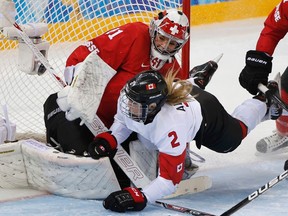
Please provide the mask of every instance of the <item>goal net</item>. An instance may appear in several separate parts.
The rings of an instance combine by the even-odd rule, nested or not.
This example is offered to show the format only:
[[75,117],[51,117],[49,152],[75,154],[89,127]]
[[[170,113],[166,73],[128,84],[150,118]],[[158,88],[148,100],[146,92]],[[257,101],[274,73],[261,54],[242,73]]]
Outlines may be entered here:
[[[13,0],[16,9],[15,20],[20,26],[22,25],[38,23],[48,23],[48,31],[42,36],[42,40],[49,42],[50,46],[47,58],[49,62],[60,78],[64,79],[63,74],[66,60],[70,53],[78,46],[84,42],[97,36],[113,28],[123,24],[136,21],[140,21],[149,24],[150,20],[161,10],[171,8],[178,8],[182,11],[182,0],[77,0]],[[60,86],[54,79],[51,74],[47,72],[42,75],[30,75],[19,70],[19,43],[19,39],[12,39],[5,36],[0,25],[0,99],[1,105],[7,105],[10,121],[16,124],[18,133],[27,134],[34,133],[45,134],[45,129],[43,116],[43,104],[49,95],[60,90]]]

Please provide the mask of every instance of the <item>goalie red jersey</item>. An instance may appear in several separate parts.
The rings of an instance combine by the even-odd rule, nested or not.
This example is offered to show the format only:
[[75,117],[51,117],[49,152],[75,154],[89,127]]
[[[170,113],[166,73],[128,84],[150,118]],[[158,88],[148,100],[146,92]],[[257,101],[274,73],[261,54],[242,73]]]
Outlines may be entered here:
[[[149,28],[146,24],[139,22],[127,24],[111,30],[87,42],[83,45],[78,47],[69,57],[67,60],[66,67],[78,65],[77,63],[82,62],[92,51],[96,51],[103,61],[104,61],[117,72],[115,76],[109,82],[102,97],[101,102],[98,109],[97,114],[106,126],[110,127],[113,122],[113,117],[116,112],[116,106],[120,91],[127,81],[138,73],[150,69],[151,65],[157,68],[158,65],[161,65],[161,58],[155,57],[152,62],[150,58],[151,42],[151,38],[149,32]],[[164,76],[170,68],[172,68],[177,71],[180,67],[175,58],[170,56],[169,59],[165,61],[165,64],[159,70]],[[184,79],[188,77],[188,74],[184,74],[180,68],[177,78],[178,77]]]
[[[287,34],[288,30],[288,0],[282,0],[271,12],[265,20],[264,27],[261,33],[257,43],[256,49],[263,52],[267,53],[272,56],[276,47],[277,47],[279,41]],[[288,135],[288,129],[287,124],[288,120],[288,116],[285,114],[280,117],[276,122],[276,127],[279,133],[283,135]],[[285,71],[282,76],[281,81],[282,90],[281,91],[282,98],[287,104],[288,100],[288,87],[287,72]]]

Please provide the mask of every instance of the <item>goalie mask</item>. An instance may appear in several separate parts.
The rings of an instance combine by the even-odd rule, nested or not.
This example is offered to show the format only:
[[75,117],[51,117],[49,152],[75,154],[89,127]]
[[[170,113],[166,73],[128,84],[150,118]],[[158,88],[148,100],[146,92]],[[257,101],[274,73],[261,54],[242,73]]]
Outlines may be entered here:
[[120,98],[120,109],[123,114],[128,117],[135,121],[143,123],[147,123],[152,122],[155,116],[160,110],[164,104],[166,100],[168,91],[167,89],[167,85],[162,75],[157,72],[153,71],[146,71],[137,75],[128,82],[121,91]]
[[158,70],[162,68],[162,67],[168,59],[176,54],[184,45],[188,41],[190,28],[188,19],[185,14],[175,9],[169,9],[169,10],[161,12],[151,22],[149,27],[149,31],[151,39],[150,65],[153,70]]

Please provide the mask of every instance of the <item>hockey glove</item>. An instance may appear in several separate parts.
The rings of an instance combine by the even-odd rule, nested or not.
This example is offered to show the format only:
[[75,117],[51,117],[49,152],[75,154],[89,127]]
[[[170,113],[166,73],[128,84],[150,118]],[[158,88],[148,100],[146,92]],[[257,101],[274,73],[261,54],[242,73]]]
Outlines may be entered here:
[[117,150],[117,142],[116,138],[112,135],[111,136],[111,132],[105,132],[97,135],[91,143],[89,144],[88,151],[90,155],[93,159],[98,159],[102,157],[106,157],[108,156],[113,158]]
[[239,77],[239,81],[242,87],[246,89],[250,94],[256,95],[258,92],[258,84],[261,83],[265,85],[267,85],[268,81],[268,76],[272,69],[272,61],[273,57],[272,57],[267,54],[263,52],[251,50],[247,52],[246,57],[246,65],[244,68],[241,72]]
[[139,211],[143,210],[146,206],[147,202],[147,200],[144,194],[137,188],[127,187],[120,191],[117,191],[112,193],[103,201],[103,205],[105,209],[110,209],[111,211],[120,212],[124,212],[128,210],[133,211]]

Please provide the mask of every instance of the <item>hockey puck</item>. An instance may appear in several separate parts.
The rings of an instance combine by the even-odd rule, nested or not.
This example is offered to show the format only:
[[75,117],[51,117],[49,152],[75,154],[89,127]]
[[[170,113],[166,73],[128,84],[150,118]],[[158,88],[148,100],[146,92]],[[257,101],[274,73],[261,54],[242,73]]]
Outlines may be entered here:
[[284,170],[288,170],[288,160],[286,160],[284,164]]

